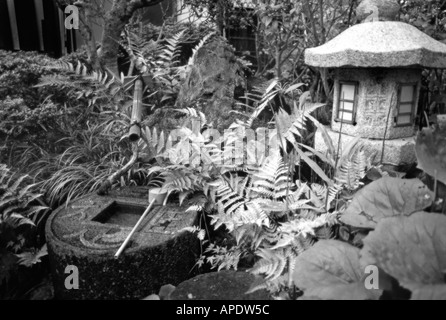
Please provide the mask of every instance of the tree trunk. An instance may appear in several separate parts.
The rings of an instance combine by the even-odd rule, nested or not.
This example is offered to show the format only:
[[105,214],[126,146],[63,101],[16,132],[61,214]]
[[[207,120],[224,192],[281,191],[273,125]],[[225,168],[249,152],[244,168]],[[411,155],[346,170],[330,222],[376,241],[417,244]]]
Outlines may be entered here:
[[[102,66],[107,68],[117,76],[119,75],[118,66],[119,43],[121,39],[121,34],[125,27],[129,22],[136,10],[142,8],[157,5],[165,0],[113,0],[112,6],[109,12],[105,13],[104,20],[104,28],[101,41],[101,53],[99,57],[100,63]],[[63,11],[67,5],[73,5],[75,2],[81,11],[82,9],[81,16],[82,16],[81,23],[83,26],[83,36],[88,45],[91,45],[91,39],[89,39],[89,32],[91,36],[91,30],[89,12],[88,8],[89,4],[88,2],[71,0],[56,0],[57,3]],[[95,56],[95,52],[92,52],[92,59],[96,58]],[[96,61],[92,61],[93,65],[97,65]]]
[[117,76],[119,76],[118,65],[119,42],[121,38],[121,34],[125,27],[129,22],[136,10],[145,7],[156,5],[164,0],[114,0],[111,10],[106,15],[105,20],[105,24],[102,39],[102,45],[100,58],[102,66],[106,67]]

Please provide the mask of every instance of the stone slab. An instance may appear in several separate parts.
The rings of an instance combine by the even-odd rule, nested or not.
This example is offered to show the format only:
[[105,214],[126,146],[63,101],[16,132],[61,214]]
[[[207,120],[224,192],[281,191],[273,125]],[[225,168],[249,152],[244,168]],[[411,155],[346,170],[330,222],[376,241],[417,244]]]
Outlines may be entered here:
[[[385,142],[384,157],[383,164],[394,166],[406,165],[416,163],[417,161],[415,147],[416,141],[414,136],[410,138],[388,140]],[[360,139],[364,142],[364,150],[367,156],[372,160],[372,164],[379,164],[382,154],[383,140]],[[320,130],[317,130],[315,137],[315,149],[325,154],[328,150]],[[332,140],[335,148],[338,149],[339,133],[334,131],[327,127],[328,134]],[[341,145],[346,145],[357,137],[341,134]]]
[[[189,232],[178,232],[186,227],[194,226],[198,217],[197,213],[186,212],[187,207],[173,204],[166,207],[155,207],[135,234],[128,246],[119,259],[113,257],[133,227],[106,222],[98,222],[98,216],[115,203],[139,206],[143,212],[149,205],[146,191],[142,191],[142,198],[134,197],[127,190],[121,193],[116,193],[103,197],[93,194],[86,196],[56,210],[49,218],[46,225],[46,235],[56,298],[61,299],[140,299],[157,292],[162,285],[169,284],[176,285],[192,276],[191,271],[200,254],[198,238]],[[66,266],[77,266],[79,273],[79,290],[68,290],[65,286],[65,270]]]
[[310,66],[328,68],[355,67],[415,67],[438,68],[446,68],[446,45],[430,37],[413,26],[402,22],[390,21],[372,22],[359,24],[351,27],[324,45],[305,50],[305,63]]

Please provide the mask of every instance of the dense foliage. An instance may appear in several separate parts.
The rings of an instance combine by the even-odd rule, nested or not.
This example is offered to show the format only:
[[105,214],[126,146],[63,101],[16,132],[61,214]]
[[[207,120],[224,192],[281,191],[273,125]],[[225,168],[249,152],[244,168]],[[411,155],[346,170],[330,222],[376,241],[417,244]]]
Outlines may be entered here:
[[[422,181],[368,161],[359,138],[342,150],[337,149],[321,123],[330,120],[323,108],[329,107],[333,88],[329,72],[309,68],[303,64],[303,53],[306,48],[323,44],[354,23],[357,1],[285,1],[259,0],[248,6],[240,2],[238,8],[227,1],[187,0],[195,14],[208,17],[201,25],[175,23],[169,18],[163,26],[144,25],[136,15],[123,28],[119,42],[125,62],[121,65],[122,77],[94,63],[96,44],[89,42],[88,49],[57,60],[35,53],[0,51],[0,277],[1,297],[19,297],[23,292],[12,292],[9,285],[21,267],[39,268],[46,253],[42,232],[44,222],[51,210],[85,194],[97,191],[102,183],[136,157],[136,162],[113,183],[113,188],[133,185],[162,187],[174,199],[201,214],[200,225],[185,231],[195,232],[202,243],[202,255],[197,262],[197,268],[246,270],[258,276],[250,291],[266,288],[276,299],[371,299],[404,297],[414,299],[445,298],[444,261],[435,258],[445,255],[445,196],[441,192],[446,174],[443,149],[434,147],[445,143],[445,132],[440,129],[423,131],[417,143],[420,177],[431,175],[436,184],[432,191]],[[253,29],[256,37],[255,68],[247,62],[246,56],[237,58],[249,81],[246,91],[238,97],[233,112],[238,118],[225,135],[211,140],[205,107],[196,104],[187,109],[175,108],[180,87],[194,63],[198,50],[215,37],[224,36],[235,28]],[[445,8],[441,1],[402,1],[401,20],[411,23],[438,40],[445,41]],[[131,143],[128,138],[134,81],[140,76],[146,78],[141,142]],[[445,88],[443,71],[424,71],[423,86],[427,98],[420,103],[427,113]],[[365,290],[369,266],[377,266],[381,275],[379,289]],[[316,128],[322,132],[328,151],[324,155],[314,149],[313,141]],[[261,141],[246,141],[247,131],[268,132]],[[177,128],[175,139],[168,139],[171,128]]]

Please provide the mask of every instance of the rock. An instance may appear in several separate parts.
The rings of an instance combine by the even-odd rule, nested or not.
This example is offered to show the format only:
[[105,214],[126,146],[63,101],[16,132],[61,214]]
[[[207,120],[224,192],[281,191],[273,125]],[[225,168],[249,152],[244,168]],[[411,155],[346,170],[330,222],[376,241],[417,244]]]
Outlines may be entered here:
[[362,0],[358,7],[356,11],[358,20],[368,22],[372,19],[375,21],[394,21],[399,17],[400,6],[396,0]]
[[251,287],[255,280],[255,276],[245,272],[223,271],[201,275],[180,284],[170,296],[170,300],[271,300],[271,297],[266,290],[260,290],[253,293],[247,294],[246,293]]
[[238,62],[235,55],[234,49],[222,39],[218,38],[201,47],[196,54],[195,60],[188,73],[185,82],[182,84],[176,104],[177,108],[195,107],[206,115],[209,122],[213,122],[216,129],[221,130],[228,128],[236,118],[230,112],[234,105],[235,92],[245,87],[245,80],[242,74],[242,67]]
[[[403,165],[411,164],[416,162],[415,145],[415,137],[386,140],[385,145],[383,163],[397,167]],[[381,159],[383,143],[383,140],[365,139],[366,138],[360,140],[364,143],[364,151],[366,155],[372,162],[372,164],[379,164]],[[318,130],[315,135],[315,149],[324,154],[328,151],[324,138],[320,130]],[[339,133],[334,131],[327,127],[327,132],[333,143],[336,151],[338,149]],[[357,138],[346,134],[341,134],[341,142],[342,146],[346,146]]]
[[437,41],[413,26],[402,22],[393,21],[364,23],[353,26],[322,46],[305,50],[305,63],[311,66],[324,68],[361,67],[365,68],[374,67],[382,67],[386,68],[405,67],[442,68],[446,68],[446,44]]
[[159,296],[161,300],[169,300],[171,294],[176,288],[175,286],[168,284],[170,285],[164,285],[160,290]]
[[155,294],[153,294],[149,296],[141,300],[161,300],[159,296]]
[[37,287],[33,288],[28,297],[29,300],[53,300],[54,298],[54,288],[51,280],[47,277],[42,280],[42,281]]
[[[116,260],[114,256],[148,205],[147,190],[131,188],[113,192],[107,196],[101,197],[94,194],[88,195],[56,210],[49,218],[46,225],[46,236],[56,299],[83,299],[92,300],[141,299],[159,291],[161,287],[167,283],[176,285],[194,276],[191,272],[199,255],[199,241],[193,233],[177,231],[194,225],[198,217],[196,213],[190,214],[186,212],[187,207],[180,207],[177,203],[165,207],[155,206],[140,227],[121,256]],[[70,275],[78,277],[79,289],[67,289],[66,282]],[[72,266],[68,273],[67,266]]]

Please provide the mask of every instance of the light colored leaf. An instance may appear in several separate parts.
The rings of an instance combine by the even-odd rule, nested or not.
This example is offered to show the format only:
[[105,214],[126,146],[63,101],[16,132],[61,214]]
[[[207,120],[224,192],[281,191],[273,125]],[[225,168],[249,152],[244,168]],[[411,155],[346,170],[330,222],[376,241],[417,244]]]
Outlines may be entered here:
[[301,254],[297,257],[293,277],[294,282],[297,287],[304,291],[304,296],[316,297],[321,299],[330,300],[377,300],[383,292],[379,290],[367,290],[365,287],[365,270],[361,268],[360,261],[359,249],[343,242],[332,240],[324,240],[318,242],[311,248]]
[[416,151],[419,168],[420,168],[433,177],[446,184],[446,128],[441,129],[437,128],[434,130],[430,128],[426,128],[417,136]]
[[16,255],[19,259],[18,263],[27,267],[32,267],[33,265],[41,262],[41,258],[47,255],[48,255],[47,245],[46,244],[39,250],[35,250]]
[[446,269],[446,216],[422,212],[418,212],[409,217],[402,216],[383,219],[378,225],[375,231],[371,232],[364,240],[364,247],[361,252],[361,265],[375,265],[399,281],[402,286],[415,292],[418,296],[444,294],[444,288],[428,288],[424,286],[439,285],[444,285]]
[[370,184],[359,191],[354,197],[352,202],[341,217],[340,220],[345,223],[352,226],[361,228],[374,229],[381,219],[389,217],[405,215],[407,216],[431,206],[435,195],[418,179],[407,180],[385,177]]
[[446,284],[440,285],[442,284],[438,285],[432,285],[422,286],[415,289],[412,293],[411,300],[446,300]]

